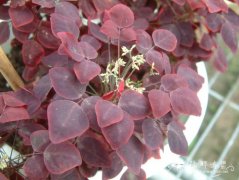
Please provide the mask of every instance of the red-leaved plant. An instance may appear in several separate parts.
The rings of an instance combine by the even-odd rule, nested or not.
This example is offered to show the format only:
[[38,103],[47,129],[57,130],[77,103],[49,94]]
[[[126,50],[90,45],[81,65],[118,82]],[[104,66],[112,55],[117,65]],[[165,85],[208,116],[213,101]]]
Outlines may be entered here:
[[[74,0],[10,0],[0,0],[0,33],[0,43],[4,43],[9,37],[11,28],[17,43],[21,45],[22,59],[25,66],[22,76],[26,83],[25,87],[15,92],[4,92],[0,94],[0,136],[7,137],[15,132],[18,137],[18,149],[23,155],[24,165],[22,166],[26,177],[33,180],[42,179],[86,179],[92,176],[98,171],[103,171],[102,179],[110,179],[118,175],[125,165],[128,169],[121,178],[123,180],[132,179],[146,179],[145,172],[140,168],[149,158],[160,158],[159,150],[164,148],[164,141],[166,137],[172,152],[182,155],[187,155],[188,147],[183,131],[184,127],[178,118],[182,114],[200,116],[201,108],[197,93],[205,80],[196,72],[195,63],[199,61],[206,61],[212,58],[214,66],[220,71],[225,71],[227,67],[227,61],[223,51],[216,41],[216,35],[221,34],[223,40],[234,53],[237,49],[236,29],[239,25],[239,16],[222,0]],[[230,0],[237,6],[238,0]],[[0,173],[0,178],[4,179],[4,175]],[[5,172],[6,177],[11,175]]]

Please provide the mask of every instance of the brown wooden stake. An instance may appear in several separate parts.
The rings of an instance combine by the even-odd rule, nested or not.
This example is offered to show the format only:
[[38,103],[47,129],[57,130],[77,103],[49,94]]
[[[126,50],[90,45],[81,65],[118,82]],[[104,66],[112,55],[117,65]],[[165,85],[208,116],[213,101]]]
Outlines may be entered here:
[[24,86],[24,84],[21,78],[18,74],[13,66],[6,55],[1,46],[0,47],[0,72],[4,77],[14,91],[20,88],[23,88]]

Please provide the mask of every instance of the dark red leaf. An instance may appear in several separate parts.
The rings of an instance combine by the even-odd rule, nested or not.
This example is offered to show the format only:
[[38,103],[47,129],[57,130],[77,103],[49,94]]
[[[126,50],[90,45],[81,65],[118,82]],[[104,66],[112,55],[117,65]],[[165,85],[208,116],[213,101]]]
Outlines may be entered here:
[[52,87],[50,79],[48,73],[47,75],[40,77],[42,78],[38,80],[36,84],[33,88],[34,95],[40,100],[43,102],[47,96],[50,91]]
[[9,6],[5,6],[1,5],[0,8],[0,19],[2,20],[6,20],[10,19],[8,11],[9,10]]
[[89,60],[85,60],[79,63],[74,64],[74,68],[73,68],[77,78],[82,84],[86,84],[87,83],[94,78],[100,74],[101,70],[100,66],[97,64]]
[[145,31],[141,30],[137,30],[136,33],[136,44],[137,50],[141,53],[145,54],[146,53],[152,48],[153,44],[151,36]]
[[46,148],[50,143],[49,135],[48,130],[39,130],[34,132],[30,135],[30,139],[32,147],[35,152],[44,152],[44,151]]
[[119,39],[120,35],[120,31],[117,26],[113,21],[109,20],[108,20],[105,22],[104,23],[100,29],[100,32],[104,33],[104,34],[110,38],[115,39]]
[[163,134],[160,128],[154,120],[150,119],[146,119],[143,121],[142,128],[143,134],[143,138],[145,142],[146,146],[152,150],[158,149],[159,148],[163,148],[163,144],[164,140],[163,138]]
[[201,113],[201,107],[200,102],[195,92],[188,88],[182,87],[184,88],[179,88],[171,92],[170,93],[171,104],[174,111],[184,114],[191,115],[199,116]]
[[49,136],[50,140],[54,143],[60,143],[65,141],[82,135],[89,127],[89,121],[86,115],[80,106],[76,103],[72,101],[66,100],[56,100],[49,104],[47,111],[48,118],[49,124]]
[[57,37],[59,32],[65,32],[71,34],[76,38],[78,38],[79,34],[79,28],[75,23],[73,19],[71,19],[68,17],[63,16],[59,14],[54,13],[52,14],[51,15],[51,19],[50,17],[52,33]]
[[28,158],[24,164],[23,169],[27,177],[27,178],[32,179],[39,180],[43,179],[47,179],[49,173],[44,164],[44,161],[42,156],[40,155],[35,155],[29,158]]
[[81,84],[77,79],[74,73],[71,69],[63,67],[55,67],[51,69],[50,68],[49,74],[52,85],[54,89],[58,95],[64,97],[64,98],[73,100],[78,99],[84,94],[86,89],[86,85]]
[[98,167],[94,167],[90,166],[85,163],[83,163],[79,168],[79,172],[83,177],[87,178],[92,177],[96,174],[99,169]]
[[15,8],[19,6],[20,6],[20,7],[25,5],[26,1],[27,0],[11,0],[10,5],[10,7]]
[[122,121],[124,114],[122,109],[111,102],[104,100],[100,100],[96,102],[95,109],[98,123],[101,128],[106,127],[108,126],[116,123]]
[[172,121],[168,126],[168,141],[170,149],[172,152],[180,155],[186,156],[188,153],[188,145],[185,137],[182,130],[175,121]]
[[205,8],[205,4],[204,6],[203,2],[196,0],[187,0],[187,2],[190,6],[192,10],[201,9],[201,8]]
[[41,60],[41,59],[44,55],[44,50],[40,44],[33,40],[26,40],[23,45],[22,50],[22,54],[24,63],[29,66],[35,66],[39,64]]
[[90,44],[91,46],[95,48],[95,50],[99,50],[100,49],[102,45],[97,39],[90,35],[86,34],[85,33],[82,37],[81,35],[81,42],[86,42]]
[[228,62],[225,54],[222,48],[218,47],[217,51],[216,51],[214,56],[214,60],[213,64],[216,69],[222,72],[225,72],[227,70],[228,66]]
[[75,24],[79,27],[81,27],[82,21],[81,23],[81,19],[79,15],[79,10],[76,6],[71,3],[67,2],[59,2],[61,3],[57,3],[55,7],[55,13],[69,18],[74,21]]
[[222,26],[221,31],[221,35],[224,41],[229,48],[234,52],[236,52],[238,47],[238,44],[236,32],[234,28],[231,23],[227,22],[225,22]]
[[195,71],[191,68],[186,65],[183,65],[183,64],[179,66],[177,70],[177,74],[178,74],[186,80],[188,84],[189,88],[196,92],[200,90],[204,81],[203,77],[202,77]]
[[134,123],[126,113],[125,112],[123,119],[119,122],[112,125],[108,126],[104,128],[102,128],[102,133],[103,131],[104,136],[109,143],[111,145],[112,149],[116,149],[120,147],[122,145],[128,142],[129,138],[132,136],[134,129]]
[[133,173],[128,169],[128,170],[124,172],[125,173],[121,176],[120,180],[146,180],[146,174],[143,169],[140,169],[140,173],[137,175]]
[[81,155],[78,149],[72,144],[68,142],[62,142],[64,143],[56,144],[52,144],[48,145],[44,152],[44,160],[46,167],[50,173],[57,174],[61,174],[77,166],[81,165],[82,162]]
[[118,105],[126,112],[135,120],[139,120],[144,118],[148,115],[150,110],[150,106],[148,101],[146,97],[144,95],[132,90],[127,90],[123,92],[119,100],[119,101]]
[[77,49],[79,53],[80,54],[86,59],[95,59],[98,55],[98,54],[94,47],[92,46],[87,42],[79,42],[77,45]]
[[102,168],[103,178],[104,179],[111,179],[118,175],[121,171],[123,167],[123,164],[118,155],[114,152],[110,154],[110,157],[112,160],[111,166],[108,168]]
[[14,27],[18,27],[31,23],[34,19],[34,15],[32,11],[28,8],[25,6],[19,6],[15,8],[10,8],[9,11],[9,16],[10,16]]
[[109,17],[117,26],[121,28],[128,27],[132,25],[133,25],[134,21],[134,15],[132,11],[128,6],[122,4],[118,4],[114,6],[106,13],[109,13]]
[[228,12],[228,7],[226,3],[225,4],[224,0],[203,0],[203,1],[206,5],[208,9],[208,10],[210,13],[214,13],[222,11],[224,12]]
[[149,91],[148,96],[152,111],[153,115],[155,118],[159,118],[163,116],[168,113],[171,109],[170,104],[170,99],[168,93],[166,93],[160,90],[152,89],[154,90]]
[[9,122],[13,121],[26,120],[30,119],[29,113],[27,111],[25,107],[6,107],[2,113],[0,117],[0,122],[2,123]]
[[36,4],[41,6],[43,8],[53,8],[55,5],[55,0],[32,0],[32,2]]
[[10,35],[10,31],[9,27],[8,22],[0,22],[0,44],[3,44],[4,43],[9,39]]
[[219,14],[215,13],[208,13],[206,17],[206,24],[209,30],[213,32],[217,32],[220,31],[221,27],[223,23],[223,20]]
[[130,171],[137,175],[140,174],[141,165],[143,162],[144,151],[144,147],[142,143],[134,136],[131,136],[131,137],[127,143],[123,145],[119,148],[116,151],[119,156],[124,163],[126,164]]
[[59,67],[64,66],[68,64],[68,57],[64,55],[59,55],[57,52],[57,51],[54,52],[42,58],[41,62],[46,66],[51,67]]
[[77,144],[82,156],[83,161],[90,166],[97,167],[110,167],[111,163],[111,160],[109,156],[109,153],[106,148],[106,145],[104,144],[100,141],[95,138],[97,137],[86,136],[81,138],[80,139]]
[[34,19],[31,23],[18,27],[16,27],[16,29],[22,32],[29,33],[33,33],[38,27],[40,20],[38,18],[34,18]]
[[160,86],[164,91],[169,92],[181,87],[188,87],[188,84],[186,80],[181,76],[177,74],[167,74],[163,76],[162,75],[161,82],[161,86]]
[[91,96],[86,98],[82,101],[81,106],[83,110],[86,114],[89,120],[90,125],[90,129],[91,128],[96,131],[99,132],[101,132],[101,130],[98,124],[96,115],[95,106],[96,102],[101,99],[100,98],[99,96]]
[[53,49],[57,49],[59,47],[60,43],[59,39],[58,39],[52,34],[51,29],[43,26],[42,27],[38,29],[37,34],[37,38],[40,43],[46,48]]
[[176,48],[177,42],[177,40],[175,35],[169,31],[164,29],[157,29],[159,30],[155,30],[152,35],[153,40],[155,45],[164,50],[169,51],[167,52],[171,52]]
[[94,19],[97,18],[97,10],[96,10],[92,1],[84,0],[80,1],[79,2],[79,6],[82,10],[83,14],[88,18],[90,19]]

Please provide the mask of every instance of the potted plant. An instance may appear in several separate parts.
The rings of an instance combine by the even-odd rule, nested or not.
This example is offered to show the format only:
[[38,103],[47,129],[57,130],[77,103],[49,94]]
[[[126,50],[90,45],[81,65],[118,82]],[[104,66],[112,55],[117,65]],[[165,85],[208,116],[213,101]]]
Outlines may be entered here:
[[[22,73],[23,83],[9,62],[3,51],[0,51],[1,56],[0,68],[2,72],[14,91],[2,92],[0,96],[0,128],[1,142],[13,142],[14,146],[22,155],[22,160],[8,168],[2,168],[4,173],[0,173],[1,179],[8,178],[13,178],[12,174],[17,173],[19,169],[23,169],[23,175],[29,179],[86,179],[95,175],[96,171],[102,171],[102,179],[110,179],[116,177],[125,165],[129,169],[122,175],[121,179],[146,179],[146,174],[140,167],[151,157],[160,158],[159,150],[163,148],[166,137],[172,152],[185,156],[188,150],[187,142],[183,133],[184,126],[179,117],[183,114],[199,116],[201,112],[201,108],[197,93],[200,89],[204,80],[197,72],[195,64],[200,61],[207,61],[212,58],[214,66],[220,71],[226,71],[227,61],[223,51],[217,43],[216,35],[221,34],[223,40],[234,53],[237,49],[236,29],[239,24],[239,16],[222,0],[109,0],[48,0],[13,0],[9,2],[5,0],[0,0],[0,11],[0,44],[9,39],[11,29],[15,38],[11,44],[20,47],[24,69]],[[229,1],[237,7],[238,0]]]

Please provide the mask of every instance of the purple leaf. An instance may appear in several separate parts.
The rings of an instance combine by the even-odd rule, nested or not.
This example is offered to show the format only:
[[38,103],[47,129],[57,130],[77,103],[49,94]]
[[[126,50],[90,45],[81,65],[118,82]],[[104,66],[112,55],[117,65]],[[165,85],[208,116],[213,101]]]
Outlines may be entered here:
[[238,47],[238,44],[236,32],[234,29],[234,28],[231,23],[227,22],[225,22],[222,26],[221,31],[221,35],[224,41],[229,48],[234,52],[236,52]]
[[123,41],[128,42],[136,40],[136,34],[134,29],[132,28],[126,28],[122,29],[122,30],[120,34],[120,40]]
[[64,143],[56,144],[52,144],[48,145],[44,152],[44,160],[46,167],[50,173],[57,174],[61,174],[77,166],[81,165],[82,162],[81,155],[78,149],[72,144],[68,142],[62,142]]
[[120,35],[120,31],[117,26],[113,21],[109,20],[108,20],[105,22],[104,23],[100,29],[100,33],[101,32],[110,38],[115,39],[119,39]]
[[106,144],[105,144],[100,141],[95,137],[89,136],[83,136],[85,137],[81,137],[77,144],[82,156],[83,161],[90,166],[97,167],[110,167],[111,163],[111,160],[109,156],[109,153],[106,148]]
[[135,174],[140,174],[141,165],[143,162],[144,151],[144,147],[142,143],[134,136],[133,136],[129,139],[128,143],[123,145],[118,149],[116,151],[119,156],[124,163],[126,164],[130,171],[131,171]]
[[39,130],[34,132],[30,135],[30,139],[32,147],[35,152],[44,152],[44,151],[46,148],[50,143],[49,135],[48,130]]
[[98,55],[98,54],[94,47],[92,46],[87,42],[79,42],[77,45],[77,49],[82,56],[86,59],[95,59]]
[[0,122],[2,123],[9,122],[13,121],[26,120],[30,119],[29,113],[27,111],[25,107],[6,107],[3,111],[0,117]]
[[191,68],[186,65],[183,65],[183,64],[179,66],[177,70],[177,74],[184,78],[187,81],[189,88],[196,92],[200,90],[204,81],[203,77],[202,77],[195,71]]
[[151,36],[145,31],[141,30],[137,30],[136,33],[136,44],[137,50],[141,53],[145,54],[146,53],[152,48],[153,44]]
[[149,91],[148,96],[152,111],[153,115],[155,118],[159,118],[163,116],[168,113],[171,109],[170,103],[170,99],[168,93],[166,93],[160,90],[152,89],[154,90]]
[[109,17],[118,27],[123,28],[128,27],[132,25],[133,25],[134,21],[134,14],[131,9],[127,6],[122,4],[118,4],[114,6],[107,12],[109,15]]
[[150,119],[145,119],[143,122],[142,126],[143,136],[146,146],[152,150],[158,149],[159,148],[163,148],[163,143],[164,139],[163,138],[163,134],[161,130],[158,126],[154,120]]
[[84,85],[79,82],[74,74],[74,72],[68,68],[62,67],[56,67],[51,69],[50,68],[49,74],[52,85],[54,89],[58,95],[64,97],[64,98],[73,100],[78,99],[84,94],[86,89],[86,85]]
[[19,6],[15,8],[10,8],[9,11],[9,15],[12,21],[14,27],[18,27],[31,23],[34,19],[34,15],[32,11],[25,6]]
[[51,15],[51,19],[50,17],[52,33],[57,37],[59,32],[63,32],[68,33],[72,35],[76,38],[78,38],[79,34],[79,27],[75,24],[74,20],[68,17],[63,16],[59,14],[54,13],[52,14]]
[[92,129],[98,132],[101,132],[101,130],[98,124],[96,115],[95,106],[96,102],[101,99],[99,96],[91,96],[86,98],[82,101],[81,106],[83,110],[86,114],[89,120],[90,126]]
[[0,172],[0,179],[3,180],[8,180],[4,174]]
[[160,74],[162,74],[165,68],[164,66],[165,64],[165,60],[162,60],[168,56],[163,56],[163,54],[155,50],[151,50],[147,52],[145,56],[146,60],[147,63],[152,66],[154,65],[154,69]]
[[0,8],[0,19],[2,20],[6,20],[10,19],[8,11],[9,10],[9,6],[5,6],[1,5]]
[[203,0],[203,1],[206,5],[208,9],[208,10],[210,13],[214,13],[222,11],[224,12],[228,12],[228,7],[226,3],[225,4],[224,0]]
[[153,40],[155,45],[160,48],[166,51],[171,52],[175,49],[177,44],[177,40],[175,35],[169,31],[164,29],[157,29],[159,30],[155,30],[152,35]]
[[214,44],[213,45],[213,41],[210,35],[208,34],[204,34],[200,42],[199,46],[203,49],[209,51],[211,50]]
[[43,102],[52,88],[51,82],[48,73],[47,75],[40,77],[42,78],[38,80],[36,84],[33,88],[34,95]]
[[32,2],[39,5],[44,8],[53,8],[55,5],[55,0],[32,0]]
[[33,80],[36,76],[39,69],[39,67],[37,66],[31,66],[33,67],[29,66],[25,66],[23,71],[22,76],[25,81],[29,81]]
[[215,13],[208,13],[206,16],[206,25],[210,31],[215,32],[221,31],[220,30],[223,23],[223,20],[219,14]]
[[76,6],[71,3],[67,2],[60,2],[56,4],[55,9],[55,13],[69,18],[74,21],[75,24],[79,27],[81,27],[82,24],[81,19],[79,15],[79,10]]
[[161,82],[161,86],[160,86],[164,91],[169,92],[181,87],[188,87],[188,84],[186,80],[181,76],[177,74],[167,74],[163,76],[162,75]]
[[47,179],[49,173],[45,166],[43,158],[41,155],[33,155],[32,157],[28,158],[27,159],[23,166],[23,169],[27,177],[27,178],[32,179],[40,180],[41,179]]
[[18,30],[13,27],[12,28],[13,34],[17,40],[21,42],[23,44],[25,40],[27,40],[29,36],[29,33],[25,33]]
[[64,66],[68,64],[68,57],[64,55],[59,55],[57,52],[57,51],[54,52],[42,58],[41,62],[46,66],[49,67],[60,67]]
[[91,61],[90,61],[86,60],[88,61],[83,61],[79,63],[74,64],[74,68],[73,68],[77,78],[82,84],[86,84],[91,80],[100,74],[101,70],[100,66],[97,64]]
[[188,115],[192,115],[199,116],[201,113],[201,109],[200,102],[195,92],[188,88],[182,87],[184,88],[179,88],[171,92],[170,93],[171,104],[174,111],[176,111],[176,112]]
[[46,48],[53,49],[57,49],[59,47],[60,43],[59,39],[56,38],[52,33],[51,29],[47,27],[43,26],[39,28],[37,32],[37,40]]
[[119,101],[118,105],[126,112],[135,120],[139,120],[144,118],[148,115],[150,110],[150,106],[148,101],[146,97],[144,95],[132,90],[127,90],[123,92],[119,100]]
[[95,50],[99,50],[100,49],[102,45],[97,39],[90,35],[86,34],[85,33],[82,37],[81,35],[81,42],[85,42],[89,43],[92,47],[94,47]]
[[228,62],[225,54],[222,48],[218,47],[217,52],[216,50],[213,64],[216,69],[222,72],[225,72],[227,70],[228,66]]
[[96,103],[95,108],[96,114],[98,123],[101,128],[111,125],[118,122],[122,121],[124,115],[122,109],[111,102],[104,100],[100,100]]
[[225,13],[224,16],[226,19],[236,26],[239,26],[239,15],[235,13],[232,9],[228,9],[228,13]]
[[173,0],[173,2],[181,6],[182,6],[187,2],[184,0]]
[[108,41],[108,40],[106,35],[100,31],[100,27],[97,25],[91,22],[88,22],[88,27],[89,33],[93,35],[93,36],[103,42],[107,43]]
[[89,180],[83,177],[82,176],[79,172],[80,171],[76,168],[73,169],[72,169],[68,171],[65,172],[65,173],[57,175],[58,174],[51,174],[51,180]]
[[178,125],[176,122],[172,121],[168,126],[168,141],[170,149],[173,153],[174,153],[185,156],[188,154],[188,145],[185,137],[182,130]]
[[108,126],[104,128],[102,128],[102,131],[105,138],[109,143],[111,145],[112,149],[116,149],[120,147],[122,145],[128,142],[129,138],[132,136],[134,129],[134,123],[126,113],[125,112],[123,119],[119,122],[112,125]]
[[60,143],[65,141],[82,135],[89,127],[89,121],[86,115],[78,104],[72,101],[66,100],[56,100],[49,104],[47,111],[48,118],[49,124],[49,134],[50,140],[54,143]]
[[4,105],[13,107],[17,107],[26,106],[26,103],[25,103],[19,99],[18,99],[14,93],[3,93],[2,96],[4,103]]
[[126,170],[122,176],[121,176],[120,180],[146,180],[146,174],[144,170],[142,169],[140,169],[140,173],[138,174],[137,175],[131,172],[130,169],[127,169],[127,172]]
[[0,33],[0,44],[2,44],[6,42],[9,38],[10,34],[10,30],[9,27],[8,22],[0,22],[0,30],[1,28]]
[[149,25],[149,23],[147,19],[145,18],[138,18],[134,21],[133,28],[136,30],[144,30],[148,29]]
[[111,166],[108,168],[102,168],[103,178],[104,179],[111,179],[118,175],[121,171],[123,167],[123,164],[118,155],[114,152],[110,154],[110,157],[112,160]]
[[31,66],[35,66],[39,64],[41,60],[42,57],[44,56],[45,52],[43,48],[39,43],[34,40],[27,40],[23,43],[22,52],[23,61],[26,65]]

